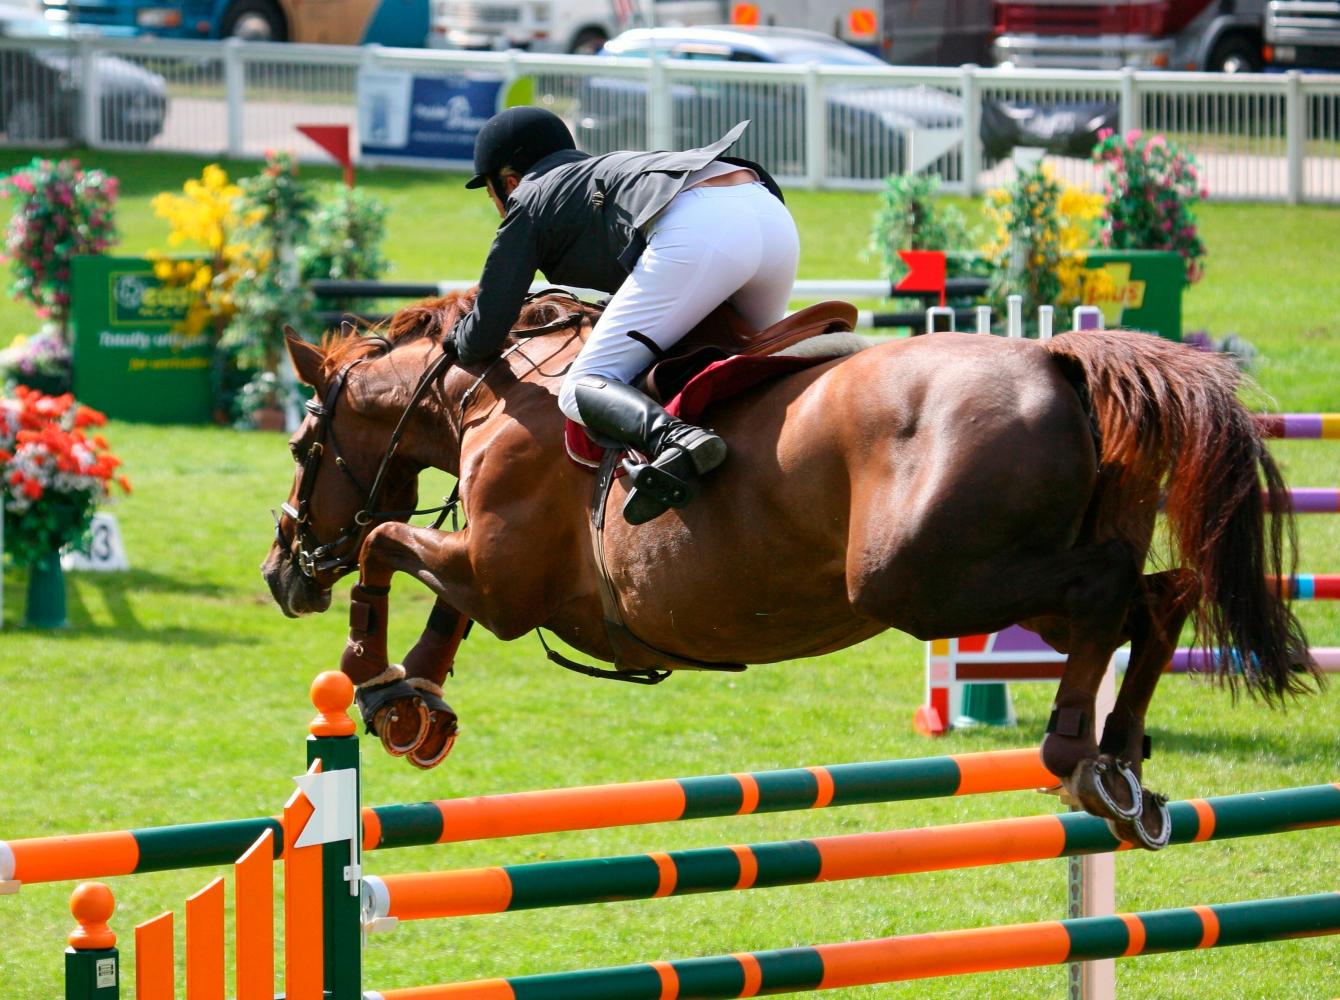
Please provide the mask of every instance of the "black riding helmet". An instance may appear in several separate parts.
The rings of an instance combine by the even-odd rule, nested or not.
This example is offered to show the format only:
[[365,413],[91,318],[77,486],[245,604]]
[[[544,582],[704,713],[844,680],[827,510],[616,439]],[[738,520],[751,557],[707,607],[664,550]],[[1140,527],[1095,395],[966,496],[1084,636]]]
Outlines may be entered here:
[[476,139],[474,151],[474,166],[476,174],[465,186],[472,189],[483,187],[489,179],[495,179],[495,189],[500,187],[496,180],[502,168],[509,167],[523,174],[538,161],[554,152],[576,148],[574,140],[566,124],[555,114],[537,107],[524,106],[504,110],[490,118],[481,129]]

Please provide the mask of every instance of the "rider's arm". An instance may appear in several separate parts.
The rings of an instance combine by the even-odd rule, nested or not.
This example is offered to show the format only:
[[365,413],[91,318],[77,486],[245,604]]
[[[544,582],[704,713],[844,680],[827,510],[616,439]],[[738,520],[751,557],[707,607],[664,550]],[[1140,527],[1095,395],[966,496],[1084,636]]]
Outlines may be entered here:
[[533,217],[523,206],[512,204],[496,234],[481,276],[478,295],[473,310],[456,324],[454,337],[461,362],[470,363],[487,359],[495,355],[515,324],[538,266]]

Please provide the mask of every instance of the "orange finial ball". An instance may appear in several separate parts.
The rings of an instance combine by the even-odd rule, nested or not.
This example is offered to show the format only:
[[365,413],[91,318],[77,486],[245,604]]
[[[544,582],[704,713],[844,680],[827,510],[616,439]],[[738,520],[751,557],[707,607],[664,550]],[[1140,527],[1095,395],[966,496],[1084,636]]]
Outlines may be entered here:
[[100,881],[80,884],[71,895],[70,909],[79,925],[68,937],[69,946],[82,951],[107,949],[115,946],[116,936],[107,923],[115,908],[115,900],[109,887]]
[[356,730],[355,722],[346,714],[354,699],[354,686],[347,676],[337,671],[326,671],[316,677],[310,689],[310,697],[319,714],[309,723],[309,732],[316,736],[352,736]]

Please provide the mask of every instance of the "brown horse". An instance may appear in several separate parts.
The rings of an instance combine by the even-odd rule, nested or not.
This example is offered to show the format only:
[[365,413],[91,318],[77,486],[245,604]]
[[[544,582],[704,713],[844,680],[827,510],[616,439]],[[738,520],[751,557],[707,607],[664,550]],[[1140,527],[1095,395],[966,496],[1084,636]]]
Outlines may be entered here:
[[[787,375],[713,406],[707,420],[729,442],[730,456],[690,505],[633,528],[617,516],[626,488],[617,481],[608,493],[602,555],[611,587],[604,600],[591,524],[592,474],[567,459],[556,390],[596,313],[554,297],[534,302],[521,324],[551,323],[544,333],[514,341],[496,362],[428,370],[443,355],[438,341],[471,299],[457,295],[400,310],[383,337],[347,337],[318,348],[290,336],[291,360],[321,402],[289,443],[299,467],[263,573],[280,608],[290,616],[327,609],[335,579],[359,567],[343,667],[359,687],[365,716],[390,750],[432,767],[450,749],[456,722],[439,691],[467,619],[508,641],[543,626],[577,649],[648,681],[656,668],[764,663],[824,654],[895,628],[926,640],[1025,625],[1068,656],[1041,751],[1046,765],[1085,808],[1113,823],[1120,836],[1155,850],[1168,841],[1169,820],[1161,798],[1140,786],[1146,709],[1185,620],[1193,618],[1199,641],[1224,650],[1247,686],[1272,701],[1309,689],[1316,676],[1300,625],[1266,579],[1287,573],[1293,526],[1287,513],[1267,514],[1262,485],[1276,511],[1288,510],[1281,478],[1235,392],[1240,377],[1229,361],[1148,335],[1125,332],[1070,333],[1045,342],[946,333],[884,344]],[[418,578],[439,598],[428,626],[400,672],[385,657],[387,592],[397,570]],[[417,499],[417,474],[429,466],[457,475],[467,526],[451,532],[403,524]],[[1133,649],[1114,712],[1096,720],[1094,695],[1114,649],[1129,639]],[[1170,527],[1172,568],[1145,574],[1160,503]],[[606,627],[610,594],[632,642]]]

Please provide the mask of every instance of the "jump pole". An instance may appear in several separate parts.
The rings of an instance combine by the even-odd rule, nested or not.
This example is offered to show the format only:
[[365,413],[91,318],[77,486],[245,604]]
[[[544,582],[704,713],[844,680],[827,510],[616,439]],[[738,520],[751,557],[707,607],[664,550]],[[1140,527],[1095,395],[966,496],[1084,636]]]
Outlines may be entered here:
[[[1117,839],[1104,819],[1080,811],[909,829],[859,833],[796,840],[572,860],[537,862],[481,868],[364,876],[363,920],[379,930],[391,930],[401,922],[457,918],[516,911],[842,881],[984,867],[1060,858],[1111,858],[1114,852],[1135,849]],[[1171,846],[1340,826],[1340,785],[1316,785],[1169,803]],[[1100,916],[1113,911],[1109,909],[1080,911],[1077,915]]]
[[[1031,748],[882,761],[541,790],[371,807],[362,809],[362,844],[364,851],[682,821],[705,818],[1035,789],[1054,786],[1057,779],[1042,765],[1038,750]],[[20,885],[230,864],[267,829],[275,835],[274,858],[280,858],[283,826],[276,816],[249,819],[172,825],[132,830],[0,841],[0,885],[17,892]]]
[[816,991],[900,981],[1245,944],[1340,933],[1340,892],[1115,915],[942,932],[702,958],[365,993],[366,1000],[566,1000],[576,997],[689,996],[749,997],[765,993]]

